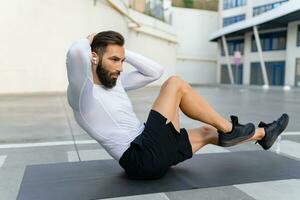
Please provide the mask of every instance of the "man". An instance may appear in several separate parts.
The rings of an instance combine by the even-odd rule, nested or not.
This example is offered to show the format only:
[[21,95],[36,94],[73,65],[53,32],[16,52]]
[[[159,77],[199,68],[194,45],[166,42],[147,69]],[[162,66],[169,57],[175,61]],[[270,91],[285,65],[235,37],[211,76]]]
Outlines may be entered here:
[[[154,179],[162,177],[171,166],[190,158],[201,148],[207,144],[212,144],[226,147],[247,141],[256,141],[266,150],[271,147],[279,135],[287,126],[289,119],[288,114],[283,114],[278,120],[268,124],[261,122],[256,130],[252,123],[240,124],[236,116],[231,116],[231,121],[226,120],[209,105],[204,98],[197,94],[188,83],[177,76],[171,76],[164,82],[148,116],[146,123],[141,123],[134,112],[132,105],[126,91],[140,88],[160,78],[164,70],[162,66],[147,58],[124,48],[124,39],[122,35],[113,31],[105,31],[97,34],[93,34],[73,44],[67,54],[67,68],[69,84],[67,92],[69,103],[73,110],[76,121],[89,135],[99,142],[116,161],[123,167],[130,179]],[[201,121],[208,125],[191,129],[180,128],[179,117],[179,109],[190,118]],[[127,73],[123,72],[122,65],[124,61],[132,65],[137,70]]]

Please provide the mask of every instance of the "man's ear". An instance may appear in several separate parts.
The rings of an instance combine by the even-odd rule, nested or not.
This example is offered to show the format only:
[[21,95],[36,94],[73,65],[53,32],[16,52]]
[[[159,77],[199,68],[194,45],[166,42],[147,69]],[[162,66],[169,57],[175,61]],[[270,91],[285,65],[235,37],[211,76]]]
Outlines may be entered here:
[[92,52],[92,58],[91,59],[93,60],[91,60],[94,65],[97,65],[99,61],[99,56],[96,54],[98,53]]

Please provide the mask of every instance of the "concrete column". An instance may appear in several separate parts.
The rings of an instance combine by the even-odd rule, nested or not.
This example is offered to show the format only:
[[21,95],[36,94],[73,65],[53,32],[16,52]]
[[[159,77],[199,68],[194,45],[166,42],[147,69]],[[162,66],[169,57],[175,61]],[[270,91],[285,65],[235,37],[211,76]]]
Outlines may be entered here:
[[261,46],[260,39],[258,32],[257,26],[253,26],[253,28],[256,44],[260,60],[260,61],[262,72],[264,82],[264,86],[262,86],[266,89],[269,88],[269,84],[266,70],[265,63],[263,57],[262,50]]
[[250,59],[251,55],[251,48],[252,32],[247,32],[244,37],[244,47],[243,64],[243,71],[244,69],[243,78],[244,82],[242,83],[245,85],[250,85],[251,67],[251,63]]

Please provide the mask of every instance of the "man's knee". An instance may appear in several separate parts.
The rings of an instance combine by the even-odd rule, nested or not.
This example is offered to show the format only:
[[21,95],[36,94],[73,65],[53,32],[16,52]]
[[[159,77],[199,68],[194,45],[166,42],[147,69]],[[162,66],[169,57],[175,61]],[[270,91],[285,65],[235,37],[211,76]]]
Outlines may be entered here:
[[173,75],[171,76],[164,82],[163,87],[170,86],[168,87],[173,87],[184,93],[185,92],[186,92],[188,86],[187,82],[183,80],[183,79],[176,75]]

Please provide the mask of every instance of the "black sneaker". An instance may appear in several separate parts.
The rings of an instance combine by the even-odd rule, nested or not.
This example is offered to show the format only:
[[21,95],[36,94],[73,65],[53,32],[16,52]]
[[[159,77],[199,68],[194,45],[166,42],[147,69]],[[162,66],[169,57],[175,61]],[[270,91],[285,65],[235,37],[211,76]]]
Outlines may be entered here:
[[271,123],[267,124],[261,121],[257,127],[264,128],[265,132],[265,136],[260,140],[259,140],[255,143],[259,143],[263,148],[263,149],[268,150],[274,143],[280,134],[284,131],[287,126],[289,122],[289,117],[285,112],[280,118],[275,121],[274,121]]
[[230,116],[231,118],[232,124],[232,128],[231,132],[225,133],[221,131],[218,130],[219,135],[219,139],[218,142],[219,146],[227,147],[235,145],[239,143],[252,137],[255,133],[255,125],[251,123],[245,124],[246,125],[240,124],[238,122],[238,117],[234,116]]

